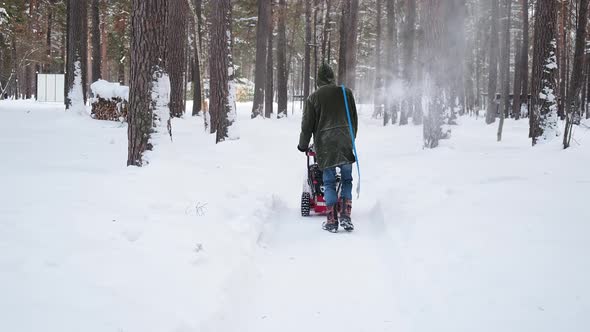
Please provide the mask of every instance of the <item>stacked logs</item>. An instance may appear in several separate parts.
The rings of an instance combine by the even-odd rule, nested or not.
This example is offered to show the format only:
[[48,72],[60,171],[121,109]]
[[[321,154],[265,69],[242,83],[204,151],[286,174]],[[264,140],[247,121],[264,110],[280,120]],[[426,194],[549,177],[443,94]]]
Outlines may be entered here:
[[92,107],[91,116],[95,119],[99,120],[120,121],[124,122],[126,119],[128,108],[128,87],[122,86],[118,83],[113,83],[102,80],[99,80],[91,85],[91,89],[94,96],[92,100]]
[[124,122],[126,118],[128,105],[127,101],[124,101],[120,98],[112,98],[109,100],[98,97],[93,100],[92,105],[92,109],[91,116],[95,119],[101,120],[120,121]]

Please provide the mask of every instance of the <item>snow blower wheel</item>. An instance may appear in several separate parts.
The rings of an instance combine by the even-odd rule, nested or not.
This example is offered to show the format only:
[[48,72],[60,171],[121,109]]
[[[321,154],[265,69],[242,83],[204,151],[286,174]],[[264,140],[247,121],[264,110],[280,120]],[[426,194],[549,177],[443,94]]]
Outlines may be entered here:
[[311,197],[310,193],[307,192],[303,192],[301,198],[301,215],[305,217],[309,216],[310,214],[310,210],[311,206],[310,205]]

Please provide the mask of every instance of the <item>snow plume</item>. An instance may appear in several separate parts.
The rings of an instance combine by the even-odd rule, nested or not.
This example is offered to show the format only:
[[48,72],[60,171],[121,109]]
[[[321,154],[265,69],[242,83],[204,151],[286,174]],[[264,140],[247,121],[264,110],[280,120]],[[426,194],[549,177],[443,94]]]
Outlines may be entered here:
[[85,107],[84,96],[83,92],[81,66],[80,61],[76,61],[74,64],[74,79],[72,87],[68,93],[68,99],[70,100],[70,104],[69,109],[70,109],[79,114],[86,114]]
[[[153,123],[155,134],[161,134],[167,131],[171,139],[172,137],[169,106],[170,94],[171,87],[168,74],[158,66],[153,74],[151,97],[152,102],[153,118],[154,123]],[[155,145],[153,138],[153,134],[150,144]]]
[[386,104],[390,104],[399,103],[408,96],[409,90],[407,84],[402,80],[398,79],[394,79],[392,82],[383,88],[383,102]]

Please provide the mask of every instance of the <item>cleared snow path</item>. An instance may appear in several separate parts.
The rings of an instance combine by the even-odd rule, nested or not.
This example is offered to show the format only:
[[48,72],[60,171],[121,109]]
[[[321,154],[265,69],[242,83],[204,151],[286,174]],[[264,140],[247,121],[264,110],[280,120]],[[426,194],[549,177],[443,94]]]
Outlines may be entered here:
[[353,233],[332,234],[322,231],[319,227],[323,217],[294,217],[299,211],[282,208],[272,221],[275,225],[262,235],[255,265],[244,275],[238,276],[234,286],[228,290],[229,303],[206,324],[204,331],[392,331],[399,331],[400,313],[397,301],[400,295],[394,286],[399,285],[399,273],[395,271],[396,259],[382,231],[382,220],[366,211],[355,211],[355,217],[359,222],[359,229]]

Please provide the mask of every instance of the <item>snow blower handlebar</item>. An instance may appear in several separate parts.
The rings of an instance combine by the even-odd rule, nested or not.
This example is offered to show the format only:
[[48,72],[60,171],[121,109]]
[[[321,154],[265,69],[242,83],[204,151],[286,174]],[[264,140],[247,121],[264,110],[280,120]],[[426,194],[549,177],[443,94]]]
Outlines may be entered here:
[[316,156],[316,152],[314,148],[313,144],[309,146],[306,152],[306,155],[309,157],[314,157]]

